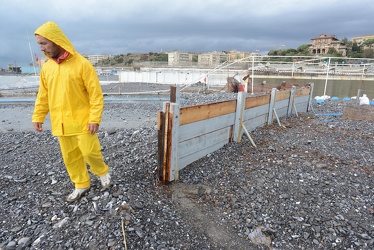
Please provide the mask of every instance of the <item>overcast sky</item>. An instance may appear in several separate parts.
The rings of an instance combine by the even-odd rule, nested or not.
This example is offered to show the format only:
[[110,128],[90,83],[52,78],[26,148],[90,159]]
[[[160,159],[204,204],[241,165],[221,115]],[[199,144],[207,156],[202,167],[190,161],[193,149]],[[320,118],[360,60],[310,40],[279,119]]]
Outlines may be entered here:
[[43,57],[32,33],[45,21],[54,21],[59,25],[81,54],[114,54],[164,52],[176,50],[187,52],[196,52],[225,51],[235,49],[241,51],[266,53],[270,50],[282,48],[296,48],[303,44],[310,43],[311,39],[321,34],[332,35],[339,39],[374,34],[374,0],[197,0],[15,0],[7,1],[3,0],[0,4],[0,67],[6,68],[8,64],[27,66],[31,61],[31,53]]

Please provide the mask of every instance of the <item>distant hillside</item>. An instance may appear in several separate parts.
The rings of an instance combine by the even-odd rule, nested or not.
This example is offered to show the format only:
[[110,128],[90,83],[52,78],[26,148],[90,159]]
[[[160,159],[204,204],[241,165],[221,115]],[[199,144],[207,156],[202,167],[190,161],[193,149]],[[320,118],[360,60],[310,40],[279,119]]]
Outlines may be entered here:
[[116,55],[112,57],[100,61],[94,66],[132,66],[138,62],[167,62],[168,60],[168,54],[166,53],[158,53],[151,52],[147,53],[133,54],[132,53]]

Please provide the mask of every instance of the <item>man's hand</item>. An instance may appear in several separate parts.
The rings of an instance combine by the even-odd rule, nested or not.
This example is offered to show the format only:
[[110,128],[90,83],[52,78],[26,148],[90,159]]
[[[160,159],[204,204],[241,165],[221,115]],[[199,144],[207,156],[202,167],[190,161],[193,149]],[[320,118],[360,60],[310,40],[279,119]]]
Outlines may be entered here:
[[43,123],[39,122],[33,122],[34,129],[39,133],[42,133],[43,129],[42,128]]
[[94,124],[90,123],[88,125],[88,130],[89,130],[91,135],[95,134],[98,130],[99,129],[99,125],[98,124]]

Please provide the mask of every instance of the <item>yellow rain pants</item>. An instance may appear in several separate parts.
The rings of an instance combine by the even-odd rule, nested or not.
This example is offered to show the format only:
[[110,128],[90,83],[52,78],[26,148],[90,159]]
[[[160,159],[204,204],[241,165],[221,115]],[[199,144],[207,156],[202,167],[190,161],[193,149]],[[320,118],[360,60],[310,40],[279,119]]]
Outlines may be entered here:
[[108,166],[104,163],[101,151],[100,143],[97,134],[92,135],[90,134],[80,134],[82,135],[66,136],[59,136],[58,138],[63,158],[66,168],[71,180],[75,184],[75,188],[86,188],[90,186],[90,178],[89,173],[87,169],[86,162],[90,167],[92,173],[98,176],[103,176],[108,173]]

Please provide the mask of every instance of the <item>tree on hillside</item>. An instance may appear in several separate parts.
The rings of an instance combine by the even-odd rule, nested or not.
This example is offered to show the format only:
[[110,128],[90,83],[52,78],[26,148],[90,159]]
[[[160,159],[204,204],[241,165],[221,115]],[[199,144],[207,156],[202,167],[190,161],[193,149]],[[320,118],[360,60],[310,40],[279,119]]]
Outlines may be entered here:
[[368,39],[364,41],[362,45],[365,47],[369,47],[370,50],[372,48],[374,43],[374,39]]
[[338,52],[335,48],[331,47],[330,47],[327,52],[327,55],[333,57],[340,57],[342,56],[342,52]]
[[345,37],[342,39],[342,43],[344,43],[347,47],[351,47],[352,43],[353,42],[349,41],[347,37]]
[[154,53],[153,56],[154,54],[154,58],[150,60],[153,61],[162,61],[167,62],[168,60],[168,54],[164,53]]
[[362,47],[358,46],[357,42],[353,42],[352,45],[351,49],[352,51],[352,52],[356,53],[360,53],[361,52],[361,48]]
[[130,59],[126,61],[125,64],[126,65],[128,66],[133,64],[134,60],[135,59]]
[[279,56],[278,53],[280,51],[276,50],[270,50],[268,53],[269,56]]
[[306,56],[310,55],[309,50],[309,46],[306,44],[300,46],[296,49],[291,49],[293,48],[286,49],[270,50],[268,54],[270,56]]
[[372,49],[365,49],[363,53],[363,58],[374,58],[374,50]]
[[358,58],[362,57],[362,51],[360,46],[358,46],[357,42],[353,41],[355,42],[350,42],[351,45],[348,47],[347,48],[347,56],[350,57],[354,58]]
[[298,55],[305,56],[309,56],[310,54],[309,50],[309,46],[306,44],[302,44],[304,45],[300,45],[297,49]]
[[113,62],[111,63],[119,64],[123,63],[124,60],[123,55],[117,55],[113,57]]

